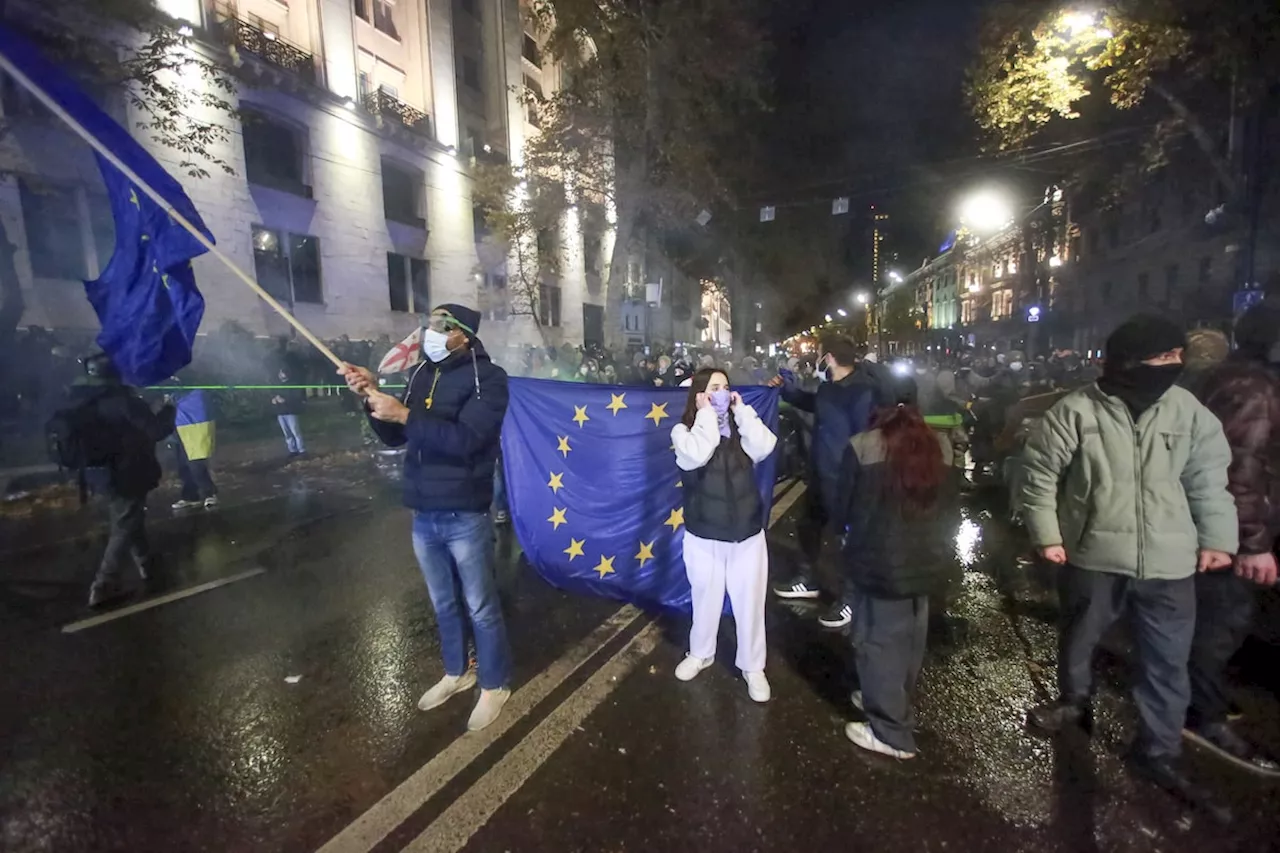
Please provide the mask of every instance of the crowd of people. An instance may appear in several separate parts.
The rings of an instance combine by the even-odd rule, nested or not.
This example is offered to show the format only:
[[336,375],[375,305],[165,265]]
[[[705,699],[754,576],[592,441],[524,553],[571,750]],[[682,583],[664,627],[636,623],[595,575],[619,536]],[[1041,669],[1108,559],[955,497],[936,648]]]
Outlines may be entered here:
[[[946,585],[966,416],[975,400],[1056,394],[1021,453],[1017,495],[1034,553],[1057,572],[1061,615],[1057,700],[1029,710],[1028,723],[1047,732],[1093,725],[1093,657],[1104,632],[1119,619],[1129,620],[1136,642],[1134,698],[1140,726],[1130,759],[1145,778],[1226,820],[1230,814],[1178,764],[1184,736],[1258,775],[1280,776],[1280,762],[1233,729],[1225,666],[1248,632],[1256,590],[1276,584],[1280,503],[1280,306],[1263,303],[1240,318],[1232,352],[1224,337],[1192,335],[1153,315],[1130,318],[1109,337],[1101,366],[1062,350],[1026,365],[1019,354],[988,360],[961,355],[881,364],[876,354],[844,337],[823,339],[816,360],[739,358],[736,362],[684,351],[621,359],[599,349],[522,350],[522,371],[541,378],[687,388],[684,414],[671,431],[672,448],[683,479],[684,559],[693,599],[688,651],[674,675],[687,682],[712,665],[726,596],[737,628],[737,663],[753,701],[768,702],[773,694],[764,672],[769,556],[754,468],[775,452],[780,439],[734,389],[750,384],[772,385],[806,425],[808,490],[798,533],[802,554],[798,574],[772,587],[780,599],[830,599],[822,624],[850,627],[858,686],[849,699],[862,718],[845,726],[847,739],[864,749],[904,761],[917,755],[913,693],[924,659],[930,603]],[[479,684],[480,694],[467,727],[478,731],[494,722],[510,695],[511,657],[494,574],[494,505],[509,372],[496,364],[479,338],[480,313],[466,305],[446,304],[433,311],[421,339],[423,361],[409,372],[404,393],[385,393],[373,368],[350,361],[339,372],[379,441],[404,449],[404,502],[413,512],[412,541],[437,618],[446,675],[419,700],[426,711]],[[107,358],[86,359],[86,374],[76,385],[77,412],[60,414],[67,457],[92,473],[90,487],[107,498],[112,532],[89,601],[98,607],[120,597],[122,566],[130,558],[144,577],[152,569],[141,509],[160,476],[154,446],[177,429],[186,502],[217,502],[205,465],[204,403],[179,394],[155,413],[124,385]],[[272,398],[291,453],[304,452],[290,396]],[[285,385],[306,367],[293,364],[277,374]],[[476,667],[468,664],[467,637],[475,641]],[[86,425],[93,440],[71,436]]]

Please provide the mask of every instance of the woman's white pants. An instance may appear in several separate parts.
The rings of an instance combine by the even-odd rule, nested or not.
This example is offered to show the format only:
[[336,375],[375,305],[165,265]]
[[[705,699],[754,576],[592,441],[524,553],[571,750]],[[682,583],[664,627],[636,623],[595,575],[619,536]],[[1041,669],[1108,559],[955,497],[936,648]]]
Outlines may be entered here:
[[683,550],[687,574],[692,590],[693,625],[690,634],[690,655],[705,659],[714,658],[724,599],[727,592],[731,603],[738,641],[736,664],[744,673],[764,671],[766,655],[764,615],[768,577],[768,554],[765,533],[762,531],[746,541],[734,543],[703,539],[685,532]]

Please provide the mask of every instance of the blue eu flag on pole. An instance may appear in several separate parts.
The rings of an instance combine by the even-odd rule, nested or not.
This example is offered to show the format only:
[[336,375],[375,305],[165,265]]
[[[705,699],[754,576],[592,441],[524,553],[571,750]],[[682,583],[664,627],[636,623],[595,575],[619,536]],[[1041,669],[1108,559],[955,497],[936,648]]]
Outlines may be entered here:
[[[555,587],[648,605],[688,609],[691,594],[681,555],[684,529],[681,478],[671,443],[671,429],[683,416],[688,390],[601,386],[512,378],[502,441],[511,511],[517,536],[531,565]],[[761,386],[736,389],[776,434],[778,418],[778,392]],[[774,482],[774,456],[755,468],[767,522]]]
[[[206,251],[203,245],[121,172],[99,155],[98,159],[113,214],[116,236],[113,256],[97,280],[85,282],[86,293],[101,323],[98,345],[112,358],[127,383],[138,385],[152,384],[170,376],[191,362],[194,339],[204,312],[204,299],[197,288],[190,260]],[[38,85],[59,106],[212,242],[213,238],[178,182],[122,127],[93,102],[70,77],[38,53],[23,37],[0,25],[0,52],[16,69]]]

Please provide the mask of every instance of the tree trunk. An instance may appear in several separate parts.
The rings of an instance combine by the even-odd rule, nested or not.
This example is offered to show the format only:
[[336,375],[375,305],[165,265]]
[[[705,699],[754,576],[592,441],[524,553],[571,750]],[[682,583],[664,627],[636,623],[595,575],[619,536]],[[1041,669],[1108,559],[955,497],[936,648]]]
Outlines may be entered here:
[[636,221],[636,214],[633,206],[620,197],[614,229],[614,238],[605,285],[605,341],[608,346],[615,346],[620,350],[625,344],[621,331],[621,312],[627,281],[628,256]]

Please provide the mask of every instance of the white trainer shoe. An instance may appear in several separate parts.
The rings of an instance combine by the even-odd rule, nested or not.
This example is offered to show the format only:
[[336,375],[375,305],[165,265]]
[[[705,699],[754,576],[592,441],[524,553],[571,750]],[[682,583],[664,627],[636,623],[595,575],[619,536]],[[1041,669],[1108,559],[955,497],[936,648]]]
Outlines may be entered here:
[[418,708],[424,711],[431,710],[441,705],[454,695],[471,689],[476,684],[476,676],[474,671],[469,670],[460,676],[445,676],[425,693],[419,701]]
[[856,710],[865,713],[863,694],[862,690],[856,690],[852,692],[850,697],[851,703]]
[[690,681],[698,675],[703,670],[711,666],[714,661],[713,657],[705,659],[695,657],[688,653],[686,656],[676,668],[675,673],[676,677],[680,680],[686,682]]
[[473,732],[479,731],[491,725],[498,717],[503,707],[510,697],[511,691],[505,688],[490,690],[482,690],[480,697],[468,721],[467,728]]
[[846,737],[855,744],[869,751],[884,755],[901,760],[913,759],[917,754],[897,749],[883,742],[876,737],[869,723],[861,722],[851,722],[845,726]]
[[767,703],[771,697],[771,687],[764,673],[760,672],[744,672],[743,676],[748,686],[749,695],[752,700],[759,703]]

